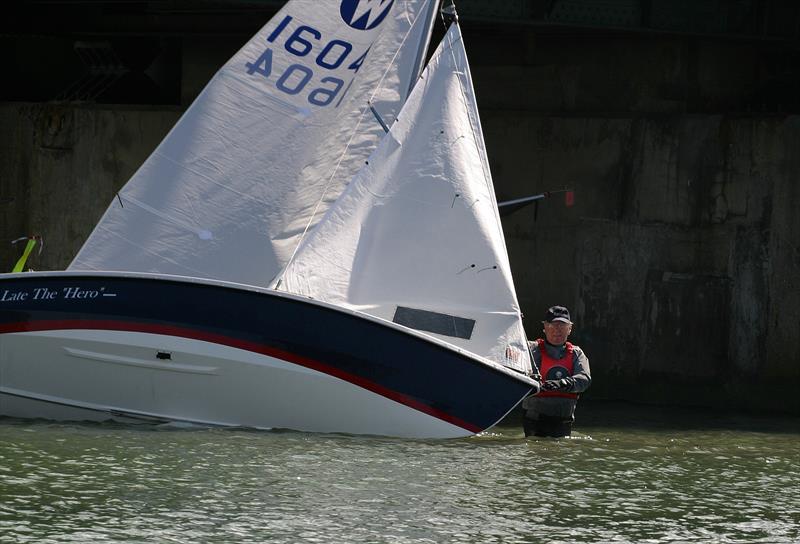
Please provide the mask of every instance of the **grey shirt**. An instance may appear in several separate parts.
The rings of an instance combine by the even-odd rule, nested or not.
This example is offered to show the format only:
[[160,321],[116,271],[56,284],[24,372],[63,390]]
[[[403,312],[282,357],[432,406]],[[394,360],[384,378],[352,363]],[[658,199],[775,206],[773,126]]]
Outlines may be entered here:
[[[522,405],[528,418],[536,420],[540,414],[550,416],[573,420],[577,401],[576,399],[560,397],[540,397],[533,395],[524,399]],[[572,376],[576,382],[569,393],[580,393],[586,391],[591,383],[591,377],[589,361],[586,355],[580,347],[573,344]],[[544,346],[549,356],[555,359],[562,359],[566,353],[566,345],[555,346],[545,342]],[[542,356],[537,342],[532,340],[529,344],[533,358],[537,368],[541,368]]]

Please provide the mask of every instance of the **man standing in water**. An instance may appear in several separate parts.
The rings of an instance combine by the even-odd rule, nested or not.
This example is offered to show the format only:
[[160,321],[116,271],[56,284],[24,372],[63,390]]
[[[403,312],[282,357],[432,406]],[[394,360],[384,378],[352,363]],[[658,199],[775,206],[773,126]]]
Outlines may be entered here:
[[543,323],[545,339],[538,339],[529,343],[531,354],[542,375],[542,388],[538,394],[527,397],[523,402],[525,435],[560,437],[570,436],[579,393],[586,391],[592,382],[588,358],[581,348],[566,341],[573,328],[569,312],[565,306],[553,306],[547,310]]

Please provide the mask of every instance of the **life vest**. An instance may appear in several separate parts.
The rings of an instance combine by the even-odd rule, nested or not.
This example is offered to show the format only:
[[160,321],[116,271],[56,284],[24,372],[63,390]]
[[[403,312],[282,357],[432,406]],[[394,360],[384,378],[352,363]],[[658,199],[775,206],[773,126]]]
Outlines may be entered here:
[[[570,342],[566,342],[566,351],[562,359],[555,359],[549,356],[543,339],[538,339],[537,342],[541,359],[540,371],[542,376],[542,381],[551,380],[556,380],[573,375],[573,346]],[[578,399],[578,394],[574,393],[559,391],[546,391],[542,390],[535,396],[540,397],[558,397],[574,399]]]

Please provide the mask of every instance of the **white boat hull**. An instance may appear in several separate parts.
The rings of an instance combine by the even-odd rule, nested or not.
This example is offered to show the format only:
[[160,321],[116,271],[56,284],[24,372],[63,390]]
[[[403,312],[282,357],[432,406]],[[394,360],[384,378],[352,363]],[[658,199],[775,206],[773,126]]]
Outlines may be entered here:
[[[134,275],[53,273],[0,276],[0,359],[0,416],[65,420],[173,421],[212,425],[425,438],[451,438],[475,434],[497,422],[530,391],[530,379],[461,354],[399,327],[291,296],[209,282]],[[490,399],[468,398],[478,390],[504,397]],[[74,296],[85,291],[109,294],[81,299]],[[206,303],[195,308],[181,305],[200,300]],[[41,293],[58,293],[48,299]]]
[[[316,432],[346,432],[356,434],[381,434],[404,437],[457,437],[471,434],[463,429],[329,375],[268,356],[206,342],[160,335],[112,331],[82,330],[66,330],[47,332],[8,334],[1,340],[4,359],[0,413],[16,417],[43,417],[56,420],[124,421],[155,420],[177,421],[216,426],[237,426],[270,429],[278,422],[281,427]],[[153,359],[153,346],[172,356],[170,360]]]

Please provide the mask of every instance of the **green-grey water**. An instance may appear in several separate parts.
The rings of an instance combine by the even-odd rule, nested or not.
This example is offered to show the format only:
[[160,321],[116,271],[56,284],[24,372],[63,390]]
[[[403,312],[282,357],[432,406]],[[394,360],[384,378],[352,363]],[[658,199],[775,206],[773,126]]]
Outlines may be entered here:
[[0,419],[0,542],[186,542],[362,542],[504,542],[607,542],[800,543],[800,426],[797,419],[760,419],[729,416],[708,417],[633,407],[585,403],[579,407],[579,424],[572,439],[525,439],[513,420],[481,436],[444,442],[278,432],[149,426],[61,424]]

